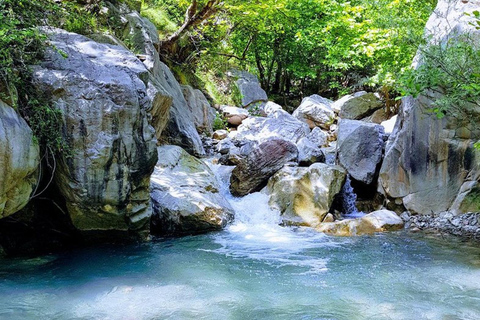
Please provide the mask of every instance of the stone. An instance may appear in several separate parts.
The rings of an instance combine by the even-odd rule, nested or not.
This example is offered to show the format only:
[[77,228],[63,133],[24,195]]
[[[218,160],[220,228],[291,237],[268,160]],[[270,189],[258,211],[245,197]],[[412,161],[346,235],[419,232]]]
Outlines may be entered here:
[[226,130],[216,130],[213,134],[213,139],[218,140],[222,140],[228,137],[228,131]]
[[9,216],[19,211],[28,203],[33,192],[38,182],[39,175],[38,172],[40,160],[39,151],[39,147],[28,124],[18,115],[14,109],[0,100],[0,219]]
[[404,225],[403,221],[395,212],[387,210],[379,210],[356,219],[348,219],[332,222],[326,222],[321,224],[316,230],[327,234],[338,236],[357,236],[376,233],[378,232],[393,231],[402,229]]
[[149,179],[157,160],[155,131],[148,123],[147,111],[152,109],[152,101],[147,94],[146,84],[149,79],[149,73],[144,64],[137,59],[135,55],[121,47],[97,43],[83,36],[58,29],[50,28],[43,30],[48,36],[53,49],[46,50],[44,61],[33,69],[33,81],[37,88],[50,96],[53,104],[63,112],[62,127],[63,137],[72,150],[71,154],[59,154],[55,176],[55,182],[61,194],[65,198],[67,210],[73,224],[78,230],[98,232],[118,231],[143,237],[148,233],[150,218],[152,212],[149,191]]
[[[480,174],[479,162],[480,154],[472,145],[480,139],[480,132],[470,120],[480,118],[478,111],[472,113],[470,118],[464,123],[452,117],[446,117],[439,119],[428,111],[433,101],[422,95],[416,98],[408,97],[403,99],[397,122],[386,146],[385,157],[379,176],[379,190],[390,199],[402,199],[404,207],[410,212],[422,215],[450,211],[456,214],[461,214],[480,206],[476,196]],[[474,32],[478,36],[480,32],[472,26],[473,17],[465,14],[479,8],[473,1],[454,1],[440,0],[425,29],[431,43],[443,43],[450,38],[466,32]],[[414,68],[421,60],[421,53],[414,59]]]
[[384,109],[385,108],[380,108],[372,113],[371,115],[365,118],[361,119],[361,121],[372,123],[380,124],[383,122],[388,120],[387,114]]
[[316,227],[325,219],[332,205],[335,195],[339,193],[345,181],[346,175],[345,170],[338,166],[332,166],[320,163],[316,163],[308,167],[290,167],[286,166],[272,177],[267,184],[267,191],[270,196],[269,203],[271,207],[280,211],[282,220],[285,224],[292,225],[302,225]]
[[264,107],[263,106],[263,111],[265,114],[267,116],[271,114],[276,111],[280,110],[284,110],[283,109],[280,105],[275,103],[271,101],[268,101]]
[[232,77],[237,79],[235,83],[241,97],[241,106],[245,108],[255,103],[264,103],[268,101],[268,98],[266,93],[261,87],[257,77],[254,75],[245,71],[231,71],[229,75]]
[[155,77],[172,97],[172,105],[170,109],[170,116],[165,128],[162,132],[162,134],[159,139],[160,143],[165,144],[178,145],[194,156],[201,157],[205,156],[205,151],[200,137],[195,126],[194,114],[192,113],[184,96],[180,85],[168,67],[163,62],[159,62],[161,73]]
[[164,236],[194,234],[223,229],[227,223],[233,219],[234,211],[229,203],[220,191],[220,185],[211,169],[206,164],[192,156],[178,146],[160,146],[158,150],[158,161],[151,179],[151,195],[154,213],[152,217],[152,234]]
[[308,124],[311,129],[318,127],[328,130],[330,126],[335,120],[335,114],[331,106],[333,102],[332,101],[317,95],[313,95],[303,99],[299,107],[294,111],[293,116],[302,121]]
[[236,140],[252,140],[262,142],[266,141],[272,138],[278,138],[286,140],[295,144],[302,138],[307,136],[310,132],[308,126],[283,110],[276,110],[267,117],[252,117],[245,120],[243,122],[237,129]]
[[350,120],[342,119],[339,124],[339,129],[337,146],[339,162],[355,180],[360,181],[366,184],[371,184],[376,174],[382,160],[383,150],[385,143],[383,139],[384,132],[382,126],[375,124],[367,123],[356,120]]
[[279,170],[287,163],[291,161],[296,161],[298,156],[298,151],[296,147],[293,143],[277,138],[272,139],[254,146],[246,145],[250,148],[248,152],[243,151],[238,163],[232,173],[230,181],[230,187],[231,193],[235,196],[244,196],[250,193],[261,190],[266,184],[269,178]]
[[220,106],[220,109],[223,115],[227,120],[229,124],[236,127],[242,124],[243,120],[247,119],[250,115],[248,110],[240,108],[229,106]]
[[298,162],[304,166],[308,166],[316,162],[325,162],[325,154],[321,148],[327,144],[327,134],[319,128],[315,127],[308,136],[301,139],[299,141],[297,144],[297,148],[299,152]]
[[200,90],[192,88],[191,86],[186,85],[181,87],[189,110],[192,114],[195,127],[198,133],[203,134],[210,135],[213,131],[213,122],[214,122],[216,113],[214,107],[213,109],[205,96]]
[[333,104],[333,108],[339,110],[339,115],[342,119],[346,119],[359,120],[370,116],[377,110],[383,108],[383,103],[377,95],[373,93],[369,93],[362,91],[363,92],[358,92],[353,95],[349,95],[341,98]]

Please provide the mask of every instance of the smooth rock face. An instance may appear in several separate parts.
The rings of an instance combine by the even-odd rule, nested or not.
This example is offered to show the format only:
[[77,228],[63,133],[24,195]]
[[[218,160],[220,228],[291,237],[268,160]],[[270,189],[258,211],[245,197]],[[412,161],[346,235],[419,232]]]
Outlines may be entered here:
[[[459,214],[480,209],[480,201],[476,196],[478,188],[478,180],[480,176],[478,151],[473,148],[473,143],[480,139],[480,133],[476,126],[460,123],[448,116],[440,120],[427,111],[432,102],[425,97],[421,96],[416,99],[410,97],[403,99],[401,111],[393,132],[387,144],[385,158],[380,173],[380,179],[381,191],[390,198],[397,200],[401,203],[412,213],[425,214],[436,214],[446,211],[450,211]],[[473,1],[466,2],[441,0],[428,22],[426,29],[428,34],[433,36],[432,42],[442,42],[455,35],[470,30],[478,33],[469,23],[473,19],[463,13],[478,10],[478,5]],[[417,63],[421,57],[417,56]]]
[[333,102],[332,101],[317,95],[313,95],[303,99],[299,107],[294,111],[293,116],[302,121],[306,122],[311,129],[318,127],[328,130],[330,126],[335,118],[335,114],[331,106]]
[[355,120],[349,120],[341,119],[339,126],[339,130],[337,146],[339,162],[353,178],[366,184],[372,183],[382,158],[384,143],[383,139],[384,131],[382,126]]
[[233,76],[238,78],[236,84],[241,96],[241,102],[243,107],[246,107],[254,103],[258,103],[267,102],[268,98],[266,93],[261,87],[257,77],[254,75],[244,71],[232,71]]
[[190,86],[182,86],[183,93],[187,103],[189,110],[192,114],[194,119],[194,123],[198,133],[211,134],[213,131],[213,124],[215,117],[215,109],[211,107],[208,101],[203,93],[199,89],[194,89]]
[[0,218],[6,217],[20,210],[27,204],[34,189],[38,181],[38,169],[40,160],[38,143],[34,139],[32,131],[25,121],[17,114],[13,108],[0,101]]
[[399,230],[403,228],[404,222],[395,212],[387,210],[379,210],[366,215],[360,218],[354,219],[348,219],[334,222],[322,223],[317,229],[317,231],[338,236],[357,236],[367,234],[371,234],[379,232]]
[[184,96],[180,85],[168,67],[160,61],[161,75],[155,77],[173,98],[172,105],[170,109],[170,117],[164,131],[159,139],[161,143],[181,146],[184,149],[191,154],[200,157],[205,156],[205,152],[199,135],[195,127],[194,115],[190,110]]
[[[156,48],[160,41],[157,29],[148,19],[141,17],[139,13],[130,9],[126,4],[105,2],[110,23],[115,23],[111,26],[116,30],[116,35],[125,43],[129,43],[134,51],[142,57],[141,60],[149,72],[149,77],[147,85],[147,95],[152,101],[151,107],[148,111],[151,116],[150,123],[155,129],[157,139],[160,139],[170,117],[169,113],[173,98],[168,89],[159,55]],[[114,39],[114,45],[122,42]]]
[[[142,235],[148,228],[152,212],[149,191],[149,178],[157,160],[155,131],[147,122],[147,110],[151,109],[152,102],[147,95],[146,83],[149,78],[149,73],[143,64],[130,52],[120,47],[96,43],[85,37],[57,29],[46,29],[52,44],[57,50],[49,50],[43,63],[34,69],[34,81],[40,90],[48,92],[56,106],[63,111],[63,137],[72,150],[72,155],[63,154],[59,157],[55,180],[61,193],[65,198],[68,212],[75,227],[83,231],[133,231]],[[60,49],[66,56],[59,54]]]
[[360,92],[355,94],[344,97],[338,101],[334,104],[334,108],[338,109],[340,110],[339,115],[342,119],[348,119],[359,120],[363,118],[367,117],[373,114],[378,109],[382,108],[383,104],[381,100],[373,93]]
[[149,72],[147,86],[147,95],[153,102],[150,110],[148,110],[152,117],[150,122],[155,129],[157,139],[160,143],[180,145],[190,153],[197,156],[205,156],[205,151],[195,125],[195,114],[191,110],[183,94],[182,88],[168,67],[161,61],[158,53],[155,48],[160,42],[157,29],[149,20],[142,17],[136,12],[129,9],[126,5],[119,5],[108,5],[109,10],[113,11],[112,16],[120,17],[120,21],[121,39],[132,44],[135,51],[140,53],[144,64]]
[[156,235],[178,235],[202,233],[223,228],[227,223],[233,219],[234,211],[228,202],[220,192],[220,186],[214,174],[206,164],[185,152],[182,148],[175,146],[163,146],[158,148],[158,161],[151,179],[151,195],[153,203],[154,213],[152,220],[152,233]]
[[230,190],[234,196],[243,196],[259,190],[264,187],[270,177],[283,167],[287,163],[291,161],[296,161],[298,156],[298,151],[296,147],[293,143],[283,140],[275,138],[254,146],[245,146],[251,148],[247,151],[242,152],[243,154],[239,159],[239,163],[232,172]]
[[310,131],[307,125],[283,110],[275,110],[267,117],[252,117],[245,120],[241,123],[243,124],[238,127],[235,139],[240,140],[250,140],[262,142],[266,141],[272,138],[280,138],[291,142],[296,143],[302,138],[307,136]]
[[316,163],[307,168],[303,167],[285,167],[274,175],[269,181],[267,186],[267,190],[270,195],[270,206],[280,211],[284,223],[291,225],[303,225],[315,227],[319,225],[325,218],[333,202],[335,195],[340,192],[346,177],[346,172],[340,166],[332,166],[320,163]]

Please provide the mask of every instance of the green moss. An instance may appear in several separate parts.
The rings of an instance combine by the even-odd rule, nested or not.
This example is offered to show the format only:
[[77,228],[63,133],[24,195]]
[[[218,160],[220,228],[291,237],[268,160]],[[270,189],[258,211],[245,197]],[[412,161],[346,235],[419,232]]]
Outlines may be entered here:
[[462,203],[460,208],[461,212],[479,212],[480,210],[480,188],[476,187],[476,188],[472,189],[464,199]]

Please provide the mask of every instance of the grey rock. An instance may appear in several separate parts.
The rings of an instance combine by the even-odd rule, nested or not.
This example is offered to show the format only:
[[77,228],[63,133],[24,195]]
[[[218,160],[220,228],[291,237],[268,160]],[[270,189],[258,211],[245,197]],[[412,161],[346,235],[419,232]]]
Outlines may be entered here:
[[267,187],[267,191],[270,196],[269,203],[271,207],[280,211],[283,222],[290,225],[304,225],[313,227],[317,227],[324,220],[332,205],[335,195],[339,193],[344,183],[346,176],[345,170],[338,166],[332,166],[320,163],[316,163],[308,167],[290,167],[286,166],[272,177],[269,181]]
[[308,126],[283,110],[275,110],[267,117],[252,117],[247,119],[238,127],[235,139],[240,140],[244,140],[244,139],[257,141],[261,142],[266,141],[272,138],[280,138],[291,142],[296,143],[302,138],[307,136],[310,131]]
[[244,150],[240,151],[239,163],[232,172],[230,190],[234,196],[243,196],[253,192],[258,191],[265,186],[270,177],[283,167],[283,165],[291,161],[296,161],[298,157],[298,151],[296,147],[293,143],[277,138],[273,138],[256,146],[249,145],[243,146]]
[[213,124],[215,117],[216,113],[214,107],[213,109],[203,93],[199,89],[194,89],[190,86],[182,86],[184,96],[186,100],[189,110],[193,116],[194,123],[198,133],[210,135],[213,131]]
[[[131,53],[121,47],[97,43],[85,37],[58,29],[45,29],[55,50],[47,50],[45,61],[34,69],[34,81],[38,89],[49,93],[53,102],[63,113],[63,137],[71,148],[72,155],[60,154],[54,180],[65,199],[69,215],[75,227],[83,231],[103,231],[110,230],[131,232],[144,236],[148,229],[152,212],[149,194],[149,179],[157,159],[155,131],[148,123],[147,110],[152,109],[152,100],[148,97],[146,84],[149,78],[149,72],[141,62]],[[67,57],[61,56],[60,51],[65,53]]]
[[[415,99],[411,97],[403,99],[401,109],[393,132],[387,144],[385,158],[380,173],[380,191],[390,198],[401,198],[404,206],[411,212],[424,215],[432,213],[437,214],[448,210],[457,214],[480,210],[480,202],[477,197],[480,174],[478,151],[473,148],[473,143],[480,139],[480,133],[475,124],[459,121],[448,116],[440,120],[428,112],[433,101],[423,95]],[[471,2],[441,0],[427,23],[426,34],[430,36],[430,43],[442,43],[459,34],[471,31],[480,34],[471,24],[473,17],[464,14],[479,8],[477,3]],[[421,61],[421,53],[415,58],[414,67]],[[475,111],[470,120],[480,116],[480,112]]]
[[246,107],[251,105],[255,103],[263,103],[269,101],[266,93],[261,87],[257,77],[250,73],[243,71],[232,71],[231,75],[238,80],[236,80],[236,85],[238,89],[241,96],[241,101],[242,107]]
[[233,219],[234,212],[228,201],[224,197],[220,191],[220,185],[211,169],[203,162],[190,155],[178,146],[163,146],[158,148],[158,161],[151,179],[151,195],[153,203],[154,214],[152,218],[152,233],[156,235],[173,235],[196,234],[220,229]]
[[25,121],[15,111],[15,110],[0,100],[0,219],[15,213],[20,210],[27,204],[38,181],[38,169],[40,160],[38,143],[35,140],[32,131]]
[[325,162],[325,154],[321,148],[327,144],[327,134],[319,128],[315,127],[308,136],[301,139],[299,141],[297,144],[297,148],[299,152],[298,160],[301,165],[308,166],[316,162]]
[[350,120],[342,119],[339,124],[339,129],[337,145],[338,155],[339,162],[355,180],[361,181],[366,184],[371,184],[375,176],[380,163],[382,159],[383,150],[385,143],[383,139],[384,131],[382,126],[355,120]]
[[315,126],[328,130],[330,126],[333,122],[335,118],[335,114],[331,106],[333,102],[330,100],[317,95],[313,95],[303,99],[299,107],[294,111],[293,116],[302,121],[306,122],[312,130]]
[[343,97],[338,101],[334,103],[333,108],[339,110],[339,116],[343,119],[348,119],[359,120],[370,116],[377,110],[382,108],[383,104],[379,97],[373,93],[361,92],[356,93],[356,94]]

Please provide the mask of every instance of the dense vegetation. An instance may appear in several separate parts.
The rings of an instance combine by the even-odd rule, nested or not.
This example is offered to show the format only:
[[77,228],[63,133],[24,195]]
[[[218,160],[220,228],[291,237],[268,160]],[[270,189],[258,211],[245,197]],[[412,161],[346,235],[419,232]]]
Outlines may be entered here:
[[[334,98],[351,91],[368,87],[383,88],[385,93],[392,92],[401,75],[409,66],[421,40],[425,23],[437,1],[385,0],[357,0],[353,1],[335,0],[276,0],[250,1],[228,0],[216,5],[216,11],[209,21],[194,28],[178,42],[178,46],[169,58],[173,61],[197,65],[198,74],[203,78],[213,79],[209,74],[213,69],[220,78],[227,69],[237,67],[257,73],[264,88],[270,96],[277,96],[286,103],[291,98],[315,93]],[[145,0],[142,12],[152,19],[166,36],[184,23],[184,13],[192,1]],[[198,1],[199,8],[208,1]]]

